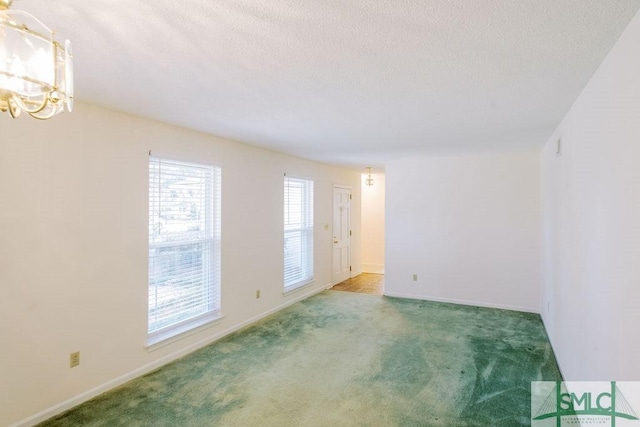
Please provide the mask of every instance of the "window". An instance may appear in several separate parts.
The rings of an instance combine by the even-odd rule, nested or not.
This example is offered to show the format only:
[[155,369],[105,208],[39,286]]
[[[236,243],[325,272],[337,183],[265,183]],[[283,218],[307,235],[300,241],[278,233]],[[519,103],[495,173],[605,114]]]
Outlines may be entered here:
[[309,283],[313,280],[313,181],[291,178],[285,176],[284,181],[284,291],[289,291]]
[[149,163],[149,217],[148,344],[155,343],[211,321],[219,317],[220,307],[220,184],[221,180],[219,168],[203,165],[166,160],[151,157]]

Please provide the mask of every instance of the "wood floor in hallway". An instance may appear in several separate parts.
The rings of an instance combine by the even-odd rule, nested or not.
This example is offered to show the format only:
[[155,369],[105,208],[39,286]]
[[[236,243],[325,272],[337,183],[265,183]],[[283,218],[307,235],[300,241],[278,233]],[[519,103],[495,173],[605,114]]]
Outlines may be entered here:
[[351,292],[364,293],[376,295],[383,295],[384,281],[384,274],[362,273],[360,275],[346,280],[332,287],[332,290]]

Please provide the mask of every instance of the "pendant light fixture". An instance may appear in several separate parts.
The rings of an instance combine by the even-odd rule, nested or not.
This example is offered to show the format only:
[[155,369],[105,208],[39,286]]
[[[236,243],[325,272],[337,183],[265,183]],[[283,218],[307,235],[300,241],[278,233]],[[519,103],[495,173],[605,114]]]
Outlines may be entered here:
[[7,112],[15,119],[23,112],[37,119],[48,119],[65,110],[69,112],[73,109],[74,90],[73,79],[73,56],[69,39],[63,45],[54,40],[54,33],[33,15],[22,11],[9,10],[13,0],[0,0],[0,112]]
[[373,186],[374,181],[371,175],[371,171],[372,167],[367,167],[368,171],[368,176],[365,182],[367,186]]

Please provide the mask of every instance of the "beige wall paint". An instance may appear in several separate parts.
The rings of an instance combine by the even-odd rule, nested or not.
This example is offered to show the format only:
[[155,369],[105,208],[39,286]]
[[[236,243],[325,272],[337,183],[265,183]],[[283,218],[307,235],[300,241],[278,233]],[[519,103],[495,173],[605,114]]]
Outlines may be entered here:
[[[75,111],[41,123],[25,116],[15,121],[0,115],[0,308],[0,425],[38,420],[196,348],[244,324],[320,290],[331,283],[332,237],[323,225],[332,223],[332,184],[345,184],[354,188],[354,213],[360,213],[360,173],[285,155],[80,103]],[[222,323],[150,352],[146,349],[148,151],[184,160],[216,164],[222,167]],[[315,284],[285,297],[282,293],[282,233],[283,173],[310,178],[315,181]],[[354,268],[361,268],[360,218],[358,214],[352,216]],[[81,366],[69,369],[69,352],[81,351]],[[256,290],[261,289],[261,299],[255,299]]]
[[[569,380],[640,381],[640,336],[637,331],[640,320],[640,52],[640,14],[635,17],[586,87],[541,153],[542,223],[542,315],[565,378]],[[556,143],[561,137],[562,143],[561,156],[556,156]]]
[[384,274],[385,270],[385,262],[384,258],[385,250],[385,176],[381,173],[372,173],[372,177],[374,181],[374,185],[368,187],[365,182],[368,174],[362,174],[362,212],[361,216],[362,224],[362,272]]
[[[513,153],[509,154],[466,155],[447,157],[418,156],[390,161],[386,166],[386,263],[385,294],[392,295],[537,312],[539,308],[539,153]],[[413,274],[417,274],[417,281],[413,281]]]

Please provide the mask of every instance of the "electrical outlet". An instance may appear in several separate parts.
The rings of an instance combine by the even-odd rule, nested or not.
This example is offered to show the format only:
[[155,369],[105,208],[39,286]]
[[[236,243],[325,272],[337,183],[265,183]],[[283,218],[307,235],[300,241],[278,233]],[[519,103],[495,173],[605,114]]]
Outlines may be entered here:
[[547,312],[550,312],[550,303],[548,300],[547,305]]
[[260,290],[257,290],[256,293],[256,299],[259,299],[260,297]]
[[413,274],[413,281],[416,281],[416,283],[418,279],[418,275],[417,274]]
[[70,368],[72,368],[78,366],[79,366],[80,362],[80,353],[81,352],[77,351],[70,354]]

